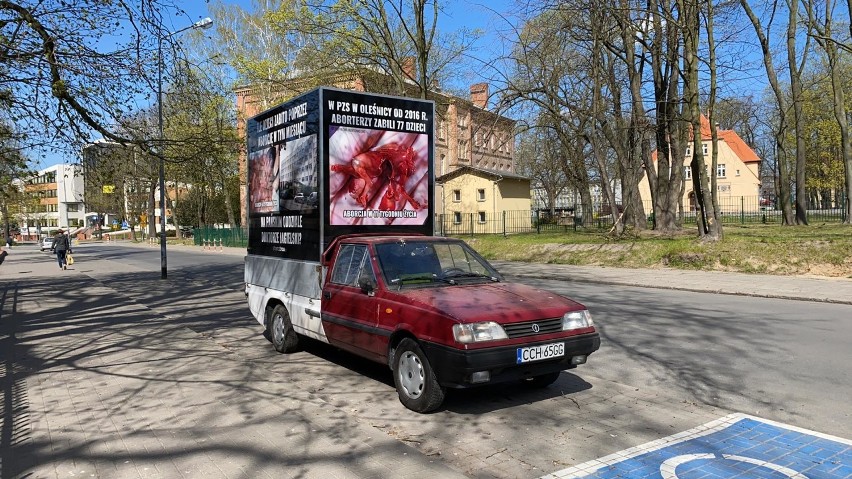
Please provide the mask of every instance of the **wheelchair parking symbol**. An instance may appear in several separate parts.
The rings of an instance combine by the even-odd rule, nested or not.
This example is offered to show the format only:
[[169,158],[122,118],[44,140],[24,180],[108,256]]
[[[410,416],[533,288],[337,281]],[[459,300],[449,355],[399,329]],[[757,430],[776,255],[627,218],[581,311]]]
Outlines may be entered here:
[[776,464],[768,463],[752,458],[727,454],[715,455],[717,454],[688,454],[671,458],[664,461],[660,468],[660,473],[663,479],[680,479],[676,472],[677,467],[682,464],[692,461],[702,459],[714,459],[718,457],[728,460],[738,461],[763,467],[780,473],[792,479],[809,479],[808,477],[793,470]]
[[547,475],[541,479],[566,479],[573,478],[606,479],[626,478],[633,479],[727,479],[735,477],[765,479],[852,479],[852,441],[742,414],[734,414],[690,430]]

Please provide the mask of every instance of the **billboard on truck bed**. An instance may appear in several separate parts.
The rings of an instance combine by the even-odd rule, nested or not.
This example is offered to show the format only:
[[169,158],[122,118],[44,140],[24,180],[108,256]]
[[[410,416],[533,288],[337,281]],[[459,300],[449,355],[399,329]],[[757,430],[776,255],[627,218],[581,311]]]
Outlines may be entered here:
[[247,121],[248,151],[249,253],[312,261],[318,260],[324,246],[340,234],[374,232],[431,234],[433,230],[433,154],[434,103],[428,101],[325,88],[320,88],[253,117]]

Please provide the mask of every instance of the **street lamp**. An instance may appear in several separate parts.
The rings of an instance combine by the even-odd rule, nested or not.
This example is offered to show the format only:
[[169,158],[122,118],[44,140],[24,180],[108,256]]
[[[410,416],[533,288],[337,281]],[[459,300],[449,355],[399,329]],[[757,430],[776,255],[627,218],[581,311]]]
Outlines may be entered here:
[[169,38],[186,30],[199,28],[204,29],[210,28],[213,22],[211,18],[205,17],[191,25],[164,35],[158,35],[158,63],[157,86],[159,141],[158,153],[159,159],[160,221],[161,279],[167,279],[167,271],[166,234],[166,207],[165,180],[164,139],[162,95],[162,72],[163,68],[162,49],[162,41],[164,37]]

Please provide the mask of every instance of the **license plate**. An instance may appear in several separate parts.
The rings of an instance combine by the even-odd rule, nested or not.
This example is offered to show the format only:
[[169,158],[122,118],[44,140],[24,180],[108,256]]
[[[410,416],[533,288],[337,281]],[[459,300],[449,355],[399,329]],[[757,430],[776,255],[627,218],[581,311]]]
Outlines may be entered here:
[[565,355],[565,347],[564,343],[552,343],[538,346],[519,348],[517,350],[517,364],[548,359],[563,356]]

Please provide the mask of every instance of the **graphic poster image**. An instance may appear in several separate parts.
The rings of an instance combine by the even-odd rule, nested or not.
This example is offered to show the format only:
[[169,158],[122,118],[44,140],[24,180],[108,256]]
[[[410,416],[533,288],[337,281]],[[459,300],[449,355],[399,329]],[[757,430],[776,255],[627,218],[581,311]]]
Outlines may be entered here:
[[250,213],[274,213],[279,211],[279,164],[276,146],[259,149],[249,154],[248,158],[250,177],[250,196],[249,201]]
[[318,208],[318,194],[317,135],[314,134],[292,140],[280,146],[279,152],[281,160],[280,165],[279,183],[281,211],[299,211],[307,213]]
[[428,219],[429,183],[429,135],[422,133],[413,133],[342,126],[330,126],[328,144],[329,170],[329,224],[334,226],[369,225],[423,225]]

